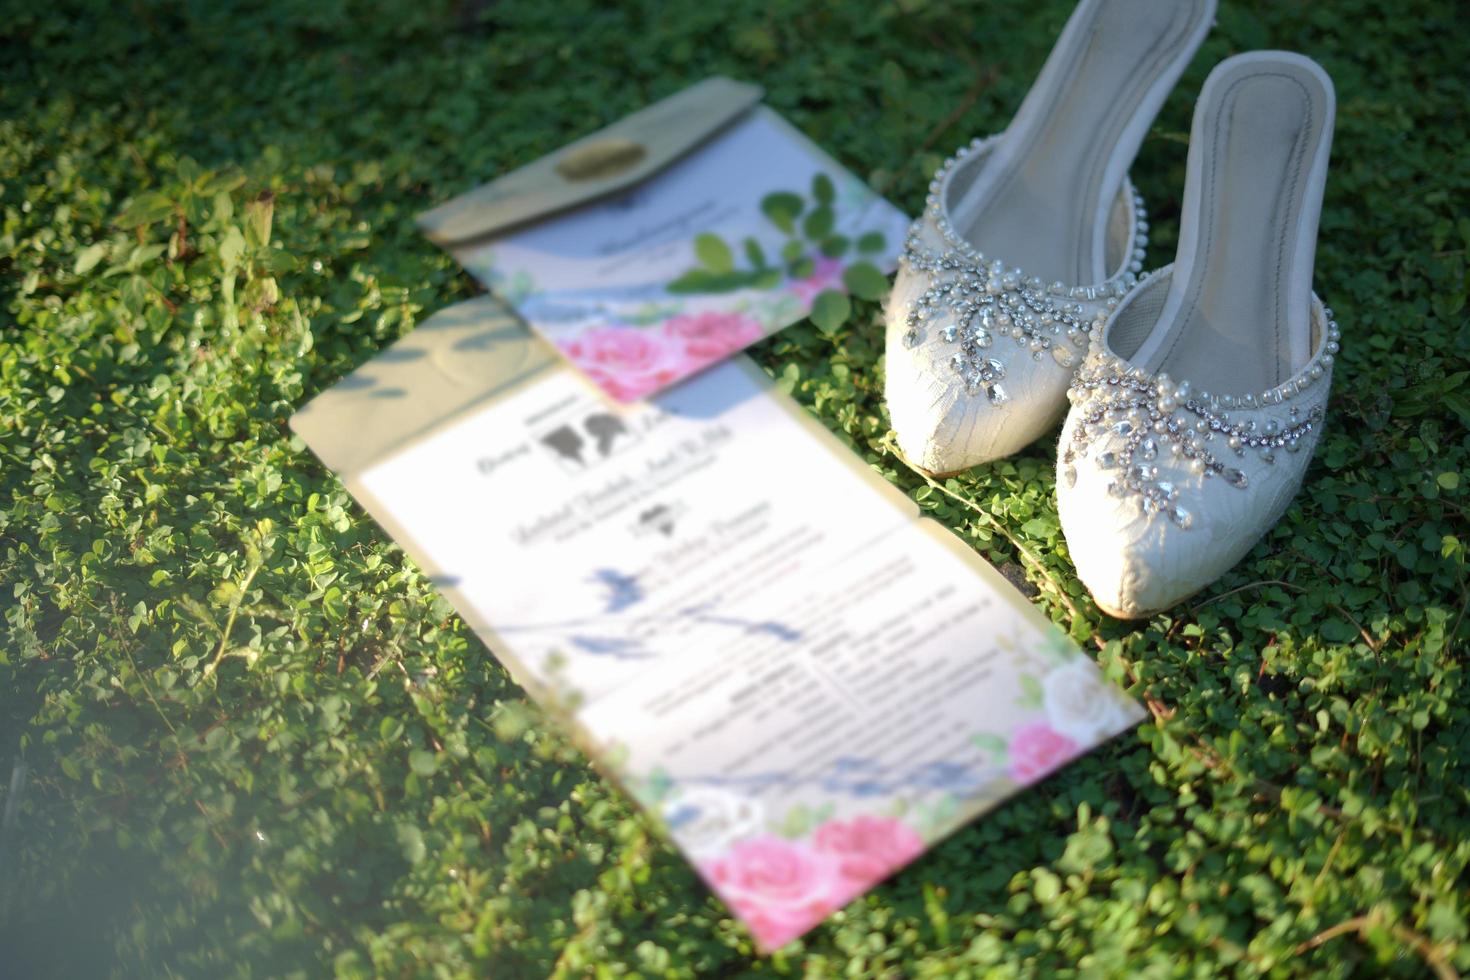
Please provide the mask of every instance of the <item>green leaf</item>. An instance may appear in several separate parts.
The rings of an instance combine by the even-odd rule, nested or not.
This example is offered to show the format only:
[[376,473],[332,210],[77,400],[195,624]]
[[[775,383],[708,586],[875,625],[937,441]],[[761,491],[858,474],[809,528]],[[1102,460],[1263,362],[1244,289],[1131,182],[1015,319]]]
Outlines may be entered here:
[[820,249],[823,255],[830,258],[841,258],[848,250],[851,241],[844,235],[831,235],[821,242]]
[[410,864],[415,865],[424,860],[427,855],[427,848],[422,832],[418,826],[405,821],[398,824],[395,829],[395,836],[405,860]]
[[972,744],[992,754],[992,763],[1003,761],[1007,755],[1008,747],[1006,740],[1000,736],[989,733],[976,733],[971,736]]
[[791,394],[794,390],[801,377],[801,371],[799,365],[788,361],[776,379],[776,388],[786,394]]
[[799,804],[789,809],[780,825],[779,833],[783,836],[789,838],[798,838],[804,835],[812,828],[813,820],[812,810],[804,804]]
[[1052,522],[1044,518],[1038,517],[1027,521],[1021,525],[1021,530],[1027,537],[1038,538],[1046,537],[1054,526]]
[[159,191],[146,191],[131,199],[118,217],[118,223],[124,227],[131,228],[149,225],[174,216],[175,201]]
[[233,217],[235,211],[233,199],[230,194],[224,191],[220,191],[214,195],[212,207],[212,218],[216,221],[222,223],[230,221]]
[[877,252],[883,250],[886,244],[884,235],[877,231],[870,231],[860,236],[857,241],[857,249],[862,252]]
[[281,275],[294,271],[297,266],[296,258],[284,250],[267,247],[261,249],[253,257],[253,264],[259,271],[268,275],[276,276]]
[[743,271],[736,271],[720,273],[701,268],[692,270],[683,274],[665,287],[668,292],[676,294],[724,293],[738,290],[753,285],[759,277],[758,273]]
[[125,262],[108,270],[107,276],[125,271],[132,272],[140,271],[144,266],[161,256],[166,250],[166,245],[157,243],[149,245],[140,245],[133,248]]
[[177,166],[177,175],[185,186],[192,186],[199,180],[201,173],[199,165],[191,157],[185,156],[179,159]]
[[147,623],[148,613],[148,609],[145,602],[139,601],[134,607],[131,615],[128,620],[128,624],[131,632],[136,634],[143,624]]
[[231,272],[239,267],[246,247],[245,238],[238,227],[231,225],[226,232],[219,246],[219,254],[221,263],[225,272]]
[[834,214],[831,208],[823,205],[809,213],[803,223],[803,233],[809,240],[820,241],[829,236],[832,232],[834,221]]
[[866,300],[878,300],[888,293],[889,285],[888,279],[874,266],[866,262],[857,262],[846,267],[843,272],[843,283],[853,295]]
[[1111,841],[1106,832],[1094,824],[1081,830],[1069,839],[1063,855],[1057,862],[1057,866],[1065,871],[1081,874],[1103,865],[1111,858],[1114,849]]
[[744,242],[744,248],[747,258],[751,265],[758,269],[765,269],[768,264],[764,250],[758,241],[751,237],[747,237]]
[[824,290],[815,297],[810,314],[810,319],[823,333],[830,334],[835,333],[847,320],[852,312],[849,298],[844,293],[833,290]]
[[751,288],[766,290],[777,288],[785,280],[780,269],[768,268],[756,273],[750,284]]
[[410,752],[409,761],[411,770],[416,774],[423,777],[428,777],[434,775],[438,768],[437,756],[434,752],[422,749],[417,749]]
[[107,243],[99,242],[86,247],[78,254],[74,266],[74,273],[80,275],[87,273],[97,266],[106,255],[108,250]]
[[796,220],[803,211],[804,203],[799,195],[788,192],[773,192],[762,199],[760,206],[763,213],[782,231],[788,234],[794,234]]
[[830,178],[824,173],[819,173],[814,176],[812,183],[812,193],[816,201],[823,205],[829,205],[833,202],[835,195],[835,188]]
[[639,794],[640,799],[644,801],[646,805],[656,806],[670,794],[675,787],[674,781],[663,767],[655,767],[649,774]]
[[1445,490],[1454,490],[1458,488],[1459,484],[1459,473],[1452,471],[1440,473],[1437,478],[1437,482],[1440,487]]
[[150,294],[150,288],[147,278],[141,275],[131,275],[124,279],[119,294],[126,307],[136,313],[141,314],[147,305]]
[[247,241],[255,248],[263,248],[270,244],[274,209],[274,198],[268,195],[247,203],[245,210],[245,219]]
[[696,257],[704,267],[715,273],[728,273],[733,269],[734,263],[731,249],[720,236],[710,233],[701,233],[694,238],[694,249]]

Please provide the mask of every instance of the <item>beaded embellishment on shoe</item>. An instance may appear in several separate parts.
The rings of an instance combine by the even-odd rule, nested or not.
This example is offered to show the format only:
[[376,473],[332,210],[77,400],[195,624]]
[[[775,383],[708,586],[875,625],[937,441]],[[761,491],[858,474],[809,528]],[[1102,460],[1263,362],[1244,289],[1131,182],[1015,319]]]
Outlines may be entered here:
[[[1298,452],[1301,440],[1323,421],[1324,414],[1321,402],[1306,410],[1290,403],[1323,382],[1339,348],[1340,330],[1330,310],[1323,308],[1327,329],[1326,342],[1305,368],[1286,383],[1259,395],[1234,396],[1192,392],[1188,380],[1176,384],[1164,373],[1152,377],[1096,346],[1067,393],[1079,416],[1072,430],[1071,443],[1062,449],[1062,479],[1075,486],[1077,460],[1087,456],[1102,441],[1110,444],[1092,460],[1099,469],[1117,471],[1106,491],[1119,498],[1133,496],[1145,516],[1164,512],[1181,530],[1190,528],[1194,515],[1179,502],[1180,490],[1169,479],[1161,479],[1157,461],[1163,452],[1173,456],[1188,473],[1206,479],[1219,478],[1227,485],[1244,491],[1251,485],[1247,473],[1235,464],[1252,452],[1261,463],[1274,464],[1277,451]],[[1266,409],[1285,404],[1287,420],[1232,420],[1230,411]]]
[[[900,259],[910,270],[927,275],[928,286],[907,312],[904,343],[911,348],[923,342],[928,323],[949,318],[939,335],[943,341],[958,346],[949,362],[971,396],[983,391],[991,405],[1001,405],[1010,399],[1002,383],[1006,364],[994,346],[996,338],[1006,338],[1037,360],[1050,356],[1062,369],[1070,370],[1081,360],[1095,331],[1136,280],[1142,266],[1148,226],[1143,205],[1130,184],[1127,189],[1135,220],[1129,266],[1102,283],[1071,288],[1059,282],[1048,285],[981,253],[954,230],[941,205],[951,174],[960,163],[989,149],[997,137],[976,140],[944,163],[931,182],[925,213],[911,227]],[[925,221],[932,223],[946,246],[941,250],[927,249],[922,241]]]

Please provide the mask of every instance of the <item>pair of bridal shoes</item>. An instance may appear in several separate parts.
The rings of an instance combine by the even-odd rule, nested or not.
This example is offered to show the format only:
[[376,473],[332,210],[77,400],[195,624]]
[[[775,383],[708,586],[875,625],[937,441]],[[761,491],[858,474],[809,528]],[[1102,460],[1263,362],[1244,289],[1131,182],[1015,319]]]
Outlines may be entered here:
[[1331,313],[1312,292],[1313,262],[1335,112],[1333,84],[1320,66],[1295,53],[1263,51],[1234,56],[1216,66],[1199,95],[1192,127],[1176,257],[1171,264],[1141,278],[1148,228],[1144,208],[1126,175],[1148,128],[1212,23],[1215,0],[1082,0],[1008,129],[965,148],[936,173],[924,213],[911,229],[887,313],[886,398],[898,446],[913,465],[934,474],[950,474],[1012,454],[1062,424],[1057,460],[1057,495],[1062,528],[1079,576],[1104,612],[1132,619],[1167,608],[1210,584],[1244,556],[1281,516],[1298,490],[1322,426],[1339,334]]

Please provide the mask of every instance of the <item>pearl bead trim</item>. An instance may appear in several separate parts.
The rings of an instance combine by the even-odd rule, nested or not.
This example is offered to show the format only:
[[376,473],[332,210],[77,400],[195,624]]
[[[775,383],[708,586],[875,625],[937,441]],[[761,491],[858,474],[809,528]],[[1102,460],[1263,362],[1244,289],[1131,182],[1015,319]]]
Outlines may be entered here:
[[[1049,286],[996,258],[988,258],[955,231],[943,207],[950,178],[959,164],[987,152],[999,137],[975,140],[946,161],[932,180],[924,214],[912,225],[900,260],[913,271],[927,274],[929,284],[907,313],[904,343],[911,348],[922,342],[925,322],[949,315],[951,321],[940,330],[943,341],[960,345],[950,362],[972,396],[983,390],[992,406],[1004,404],[1010,397],[1000,382],[1006,366],[991,350],[996,333],[1008,338],[1038,361],[1049,354],[1062,369],[1072,370],[1108,315],[1135,282],[1142,265],[1148,225],[1142,202],[1130,184],[1125,185],[1134,220],[1129,243],[1130,261],[1114,275],[1095,285],[1070,287],[1056,281]],[[948,248],[938,252],[923,246],[924,221],[932,222]],[[1083,303],[1102,305],[1094,314],[1083,307]]]
[[[1067,393],[1077,415],[1070,444],[1062,449],[1062,479],[1071,487],[1077,481],[1076,460],[1087,456],[1096,442],[1114,435],[1125,439],[1122,448],[1101,452],[1094,461],[1100,469],[1119,471],[1106,490],[1115,497],[1133,496],[1145,516],[1163,512],[1182,530],[1193,524],[1193,515],[1179,503],[1180,489],[1160,477],[1155,461],[1164,447],[1181,461],[1190,474],[1206,479],[1218,477],[1227,485],[1244,491],[1250,485],[1246,472],[1228,463],[1224,451],[1241,458],[1254,451],[1261,463],[1274,464],[1277,451],[1299,452],[1301,440],[1323,422],[1325,396],[1306,410],[1288,403],[1330,382],[1330,370],[1340,346],[1340,331],[1331,311],[1313,299],[1326,326],[1317,352],[1305,367],[1284,384],[1261,393],[1235,397],[1193,391],[1188,380],[1175,383],[1165,372],[1152,377],[1106,350],[1100,331],[1091,353]],[[1256,410],[1287,404],[1289,421],[1232,420],[1229,409]],[[1217,440],[1224,443],[1223,451],[1212,445]]]
[[[1128,245],[1129,259],[1119,270],[1100,283],[1086,286],[1068,286],[1059,281],[1046,285],[1037,277],[1026,277],[1019,268],[1010,271],[1019,279],[1023,279],[1036,290],[1077,300],[1096,301],[1122,297],[1136,282],[1142,270],[1147,242],[1148,225],[1143,201],[1130,182],[1125,179],[1125,188],[1135,219]],[[1005,134],[1000,134],[986,138],[976,138],[947,159],[932,178],[926,200],[926,209],[949,250],[977,269],[992,265],[995,258],[986,256],[955,230],[948,217],[947,203],[949,183],[960,166],[988,153]],[[910,232],[909,241],[915,240],[922,217]]]

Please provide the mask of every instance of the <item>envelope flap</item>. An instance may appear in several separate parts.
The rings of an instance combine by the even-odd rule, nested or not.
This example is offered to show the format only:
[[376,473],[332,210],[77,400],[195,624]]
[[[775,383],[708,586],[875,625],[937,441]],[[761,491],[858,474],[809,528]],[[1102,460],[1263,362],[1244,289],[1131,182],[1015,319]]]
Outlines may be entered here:
[[535,338],[501,302],[488,295],[442,309],[387,349],[319,395],[292,416],[290,426],[329,467],[345,477],[362,470],[400,446],[497,393],[558,362],[550,346]]
[[443,247],[481,237],[581,204],[632,185],[651,176],[684,155],[760,101],[762,88],[715,76],[622,119],[547,156],[420,215],[416,221],[428,237]]

